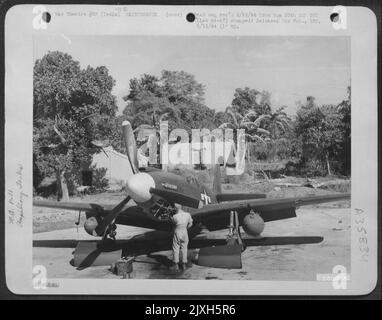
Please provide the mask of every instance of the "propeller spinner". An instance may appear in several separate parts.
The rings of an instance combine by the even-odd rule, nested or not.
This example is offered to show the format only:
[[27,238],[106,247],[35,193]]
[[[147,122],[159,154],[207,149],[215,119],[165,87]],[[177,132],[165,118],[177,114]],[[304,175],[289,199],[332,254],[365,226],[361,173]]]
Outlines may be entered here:
[[135,202],[140,203],[148,201],[152,198],[151,188],[155,188],[155,182],[152,176],[144,172],[140,172],[133,175],[127,182],[126,186],[127,192]]

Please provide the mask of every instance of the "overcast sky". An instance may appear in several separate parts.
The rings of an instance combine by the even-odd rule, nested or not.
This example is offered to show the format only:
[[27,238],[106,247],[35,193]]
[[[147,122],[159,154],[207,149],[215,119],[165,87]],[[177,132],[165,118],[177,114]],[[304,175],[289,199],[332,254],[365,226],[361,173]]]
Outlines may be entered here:
[[125,106],[121,97],[128,93],[129,80],[144,73],[160,76],[161,70],[183,70],[195,75],[196,80],[206,86],[206,105],[218,111],[223,110],[231,103],[235,88],[249,86],[247,87],[271,92],[273,106],[288,105],[287,113],[293,114],[296,109],[296,101],[305,101],[307,95],[315,96],[318,104],[340,103],[346,96],[346,89],[350,82],[350,39],[346,37],[222,37],[114,36],[75,37],[62,35],[55,37],[36,37],[34,42],[35,58],[40,58],[49,51],[59,50],[68,53],[84,67],[90,65],[94,67],[102,65],[106,66],[116,81],[116,85],[113,92],[117,97],[118,105],[121,112]]

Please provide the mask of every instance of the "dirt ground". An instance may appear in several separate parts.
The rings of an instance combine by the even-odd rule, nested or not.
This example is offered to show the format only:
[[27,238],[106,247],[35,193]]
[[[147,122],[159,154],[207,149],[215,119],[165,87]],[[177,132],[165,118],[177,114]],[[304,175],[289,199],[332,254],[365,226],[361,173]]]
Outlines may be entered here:
[[[139,279],[162,279],[166,278],[193,279],[260,280],[315,280],[318,273],[331,273],[334,266],[343,265],[350,272],[350,201],[340,201],[338,202],[302,207],[297,210],[297,218],[267,223],[262,236],[266,237],[289,236],[321,236],[325,238],[321,243],[296,245],[280,245],[249,247],[242,254],[242,269],[223,269],[202,267],[194,264],[184,272],[174,272],[169,270],[167,264],[171,257],[171,251],[162,251],[136,257],[133,266],[133,277]],[[91,240],[96,238],[87,235],[82,227],[84,218],[82,218],[78,229],[74,226],[78,218],[78,214],[72,211],[48,209],[34,207],[34,240]],[[110,271],[108,266],[93,267],[82,270],[78,270],[70,264],[73,257],[74,248],[59,248],[33,247],[33,265],[44,265],[47,269],[48,278],[119,278]],[[260,192],[259,187],[271,198],[299,196],[308,196],[316,194],[332,194],[334,191],[299,187],[275,188],[264,181],[265,185],[224,185],[223,189],[233,192],[244,188],[248,192]],[[103,203],[116,203],[123,197],[123,193],[105,193],[73,199],[77,201],[89,201]],[[124,226],[118,226],[118,238],[125,239],[151,231],[146,229]],[[225,239],[227,230],[222,230],[210,233],[208,237]],[[189,260],[193,259],[199,250],[193,248],[189,253]]]

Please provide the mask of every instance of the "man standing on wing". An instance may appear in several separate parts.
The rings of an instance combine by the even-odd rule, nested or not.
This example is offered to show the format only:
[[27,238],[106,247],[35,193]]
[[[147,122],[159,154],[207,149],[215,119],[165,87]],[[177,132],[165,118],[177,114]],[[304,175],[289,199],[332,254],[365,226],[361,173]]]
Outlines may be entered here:
[[179,255],[181,250],[182,256],[182,268],[184,271],[187,267],[187,254],[189,238],[188,237],[188,233],[187,229],[188,229],[192,226],[193,222],[191,215],[187,212],[183,210],[181,205],[175,204],[174,206],[175,212],[171,218],[173,225],[174,230],[173,231],[173,240],[172,244],[173,256],[173,264],[174,262],[173,269],[175,270],[179,270]]

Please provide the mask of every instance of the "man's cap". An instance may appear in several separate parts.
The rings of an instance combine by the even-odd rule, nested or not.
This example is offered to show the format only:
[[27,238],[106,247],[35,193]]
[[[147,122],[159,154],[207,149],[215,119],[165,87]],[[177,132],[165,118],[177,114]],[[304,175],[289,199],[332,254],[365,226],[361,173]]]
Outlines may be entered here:
[[174,208],[181,209],[182,209],[182,205],[177,203],[176,202],[174,206],[176,207]]

